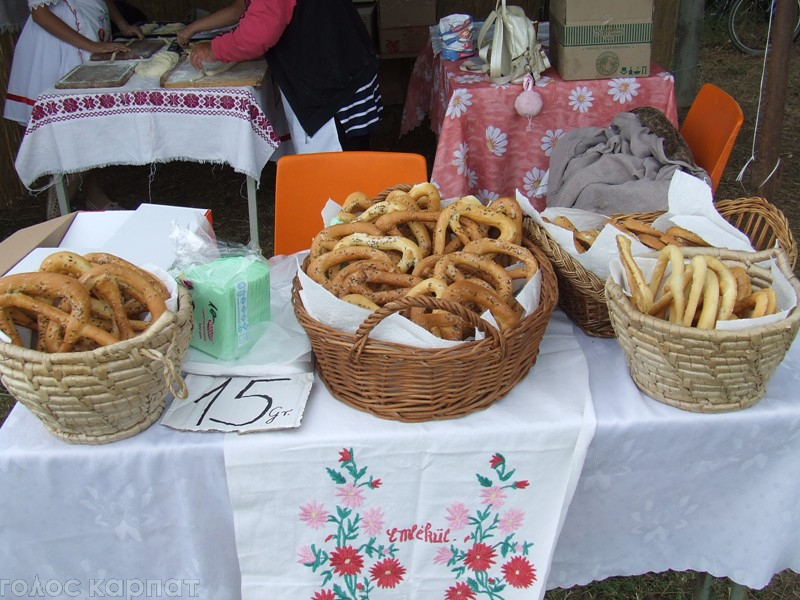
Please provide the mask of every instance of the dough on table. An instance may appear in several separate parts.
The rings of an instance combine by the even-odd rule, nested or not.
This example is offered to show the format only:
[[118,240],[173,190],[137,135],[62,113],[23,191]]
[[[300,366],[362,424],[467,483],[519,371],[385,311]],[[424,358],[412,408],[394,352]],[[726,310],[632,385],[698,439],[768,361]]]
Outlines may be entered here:
[[174,52],[164,51],[158,53],[149,60],[138,63],[135,69],[135,73],[140,76],[147,77],[160,77],[173,67],[177,65],[180,56]]
[[176,33],[185,27],[185,23],[179,23],[169,23],[157,28],[152,32],[158,35],[170,35]]
[[[201,76],[214,76],[220,74],[229,70],[238,64],[238,62],[222,62],[217,61],[213,62],[204,62],[201,72]],[[189,61],[191,61],[191,55],[194,50],[193,46],[189,52]]]
[[159,27],[158,23],[152,22],[148,23],[143,23],[140,27],[144,35],[148,35],[155,31]]

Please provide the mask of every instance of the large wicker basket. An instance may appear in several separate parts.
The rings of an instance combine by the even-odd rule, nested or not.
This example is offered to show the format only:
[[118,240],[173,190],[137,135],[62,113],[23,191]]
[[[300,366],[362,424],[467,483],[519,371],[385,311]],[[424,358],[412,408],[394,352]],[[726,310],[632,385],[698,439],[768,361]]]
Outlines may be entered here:
[[146,429],[160,417],[165,406],[165,398],[170,390],[177,392],[180,368],[187,351],[192,331],[192,304],[189,292],[180,287],[177,312],[167,311],[143,333],[133,338],[91,351],[49,354],[0,342],[0,379],[12,396],[36,415],[53,435],[67,442],[83,444],[100,444],[128,438]]
[[[586,269],[567,252],[540,226],[531,219],[526,217],[524,227],[525,235],[542,248],[554,265],[559,285],[559,305],[564,311],[587,335],[599,337],[614,337],[614,332],[608,314],[604,290],[605,281],[592,272]],[[738,229],[747,235],[756,250],[772,249],[777,241],[787,254],[792,270],[797,259],[798,249],[787,220],[780,210],[763,198],[753,197],[717,201],[715,205],[719,213]],[[651,224],[663,212],[651,212],[627,215]]]
[[[333,396],[344,403],[382,418],[407,422],[416,422],[460,417],[485,408],[501,398],[528,373],[538,357],[539,346],[552,312],[557,304],[557,282],[552,266],[540,249],[531,247],[540,264],[543,277],[540,307],[511,328],[502,332],[459,305],[427,297],[407,298],[386,305],[366,319],[355,334],[346,333],[321,323],[309,315],[302,303],[298,277],[293,281],[292,300],[296,316],[308,335],[315,355],[320,376]],[[375,340],[369,337],[371,330],[388,315],[413,306],[446,309],[469,321],[487,334],[485,338],[445,349],[424,349]]]
[[[792,344],[800,325],[800,308],[796,308],[781,322],[735,331],[709,330],[680,326],[638,311],[620,286],[609,277],[605,286],[611,323],[626,357],[633,380],[644,393],[666,404],[689,411],[713,413],[739,410],[753,405],[763,397],[768,381]],[[742,253],[719,249],[691,248],[683,250],[686,257],[696,254],[715,254],[728,265],[739,264],[746,268],[755,287],[762,288],[771,285],[771,277],[768,270],[758,266],[757,262],[774,257],[780,270],[793,286],[796,296],[800,300],[800,284],[793,274],[787,255],[781,250],[770,250],[757,253]]]

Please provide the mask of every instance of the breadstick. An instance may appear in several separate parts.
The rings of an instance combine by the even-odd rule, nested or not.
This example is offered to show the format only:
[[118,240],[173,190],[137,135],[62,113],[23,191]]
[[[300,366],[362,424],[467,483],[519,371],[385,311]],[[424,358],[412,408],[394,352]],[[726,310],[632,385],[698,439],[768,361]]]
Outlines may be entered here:
[[707,264],[703,256],[698,255],[693,257],[690,264],[693,273],[690,291],[683,314],[682,325],[688,327],[692,325],[699,302],[704,290],[707,268]]
[[620,258],[626,273],[631,290],[633,303],[636,308],[644,313],[648,313],[649,309],[653,302],[654,297],[640,269],[633,258],[631,250],[631,242],[629,238],[623,235],[617,235],[616,238]]
[[718,320],[729,320],[733,312],[737,296],[737,284],[734,277],[726,265],[717,258],[712,256],[704,256],[709,270],[710,269],[718,276],[720,291],[722,298],[719,305]]
[[709,268],[707,271],[704,285],[703,306],[697,322],[697,328],[702,329],[713,329],[716,325],[719,303],[720,305],[720,289],[718,277],[714,271]]

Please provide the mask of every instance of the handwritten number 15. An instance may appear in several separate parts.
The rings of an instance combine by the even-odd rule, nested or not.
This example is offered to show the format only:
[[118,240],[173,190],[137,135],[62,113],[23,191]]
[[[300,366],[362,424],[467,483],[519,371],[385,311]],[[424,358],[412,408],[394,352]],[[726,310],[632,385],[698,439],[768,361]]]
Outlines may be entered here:
[[[256,417],[251,420],[240,423],[233,423],[209,417],[210,420],[218,423],[238,427],[252,424],[264,417],[271,409],[273,400],[272,397],[266,394],[247,394],[255,384],[290,380],[287,378],[269,378],[267,379],[254,379],[248,380],[247,384],[235,395],[234,399],[251,398],[258,397],[264,399],[265,405],[263,409]],[[206,407],[195,425],[200,426],[214,403],[231,383],[233,379],[229,377],[219,385],[213,388],[195,400],[197,404],[206,398],[213,397]]]

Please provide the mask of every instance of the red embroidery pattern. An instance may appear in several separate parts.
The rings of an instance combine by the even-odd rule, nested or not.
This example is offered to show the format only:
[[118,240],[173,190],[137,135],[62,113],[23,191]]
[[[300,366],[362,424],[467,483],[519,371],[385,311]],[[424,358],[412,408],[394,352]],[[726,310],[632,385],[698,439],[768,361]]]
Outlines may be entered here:
[[78,119],[99,118],[130,113],[155,113],[226,117],[240,119],[249,123],[253,131],[273,148],[277,148],[280,142],[269,121],[250,93],[234,88],[214,88],[213,91],[195,90],[136,90],[121,92],[100,92],[76,95],[50,94],[41,96],[34,105],[27,132],[31,133],[40,127],[54,123]]

